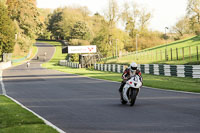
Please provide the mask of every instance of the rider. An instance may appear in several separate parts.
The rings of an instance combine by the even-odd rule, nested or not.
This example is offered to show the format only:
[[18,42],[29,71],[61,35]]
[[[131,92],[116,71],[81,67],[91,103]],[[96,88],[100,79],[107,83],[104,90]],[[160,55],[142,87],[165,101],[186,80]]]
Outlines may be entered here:
[[121,85],[119,89],[120,94],[121,93],[125,84],[126,84],[126,81],[131,77],[135,75],[136,75],[140,76],[140,80],[142,83],[142,78],[141,73],[139,69],[137,69],[137,64],[134,62],[132,62],[128,68],[126,68],[122,75],[123,82],[122,80]]

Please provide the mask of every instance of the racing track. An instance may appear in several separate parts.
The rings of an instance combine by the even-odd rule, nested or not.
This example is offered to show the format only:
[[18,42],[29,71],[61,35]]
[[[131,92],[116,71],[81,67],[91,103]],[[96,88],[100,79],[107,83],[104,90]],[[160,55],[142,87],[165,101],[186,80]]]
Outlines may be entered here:
[[[38,61],[35,57],[31,62],[30,68],[26,68],[25,64],[5,70],[3,72],[3,80],[7,94],[38,114],[54,124],[55,125],[68,133],[199,133],[200,129],[200,94],[191,94],[169,91],[160,90],[156,89],[142,88],[139,94],[139,96],[134,107],[130,107],[126,105],[120,105],[118,90],[120,84],[118,83],[93,79],[46,69],[39,67],[44,61]],[[51,58],[54,52],[54,48],[47,44],[36,44],[39,48],[38,55],[41,55],[47,52],[47,59]]]

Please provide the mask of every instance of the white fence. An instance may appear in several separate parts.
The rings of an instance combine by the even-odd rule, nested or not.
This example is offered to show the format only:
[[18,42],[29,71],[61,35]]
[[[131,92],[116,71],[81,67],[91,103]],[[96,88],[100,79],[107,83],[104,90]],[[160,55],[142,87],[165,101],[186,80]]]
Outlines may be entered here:
[[69,62],[66,60],[60,60],[59,63],[59,65],[64,66],[66,66],[74,68],[79,68],[79,64],[77,63]]

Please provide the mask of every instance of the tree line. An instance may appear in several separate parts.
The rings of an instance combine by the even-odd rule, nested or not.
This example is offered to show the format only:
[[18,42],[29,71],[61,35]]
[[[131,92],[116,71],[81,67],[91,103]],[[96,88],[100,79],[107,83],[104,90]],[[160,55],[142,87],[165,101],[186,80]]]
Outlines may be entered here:
[[0,3],[0,41],[1,45],[0,50],[1,54],[6,53],[13,53],[13,51],[17,49],[20,50],[20,53],[27,53],[37,37],[40,33],[40,30],[42,26],[42,22],[40,19],[40,14],[36,6],[36,0],[1,0]]
[[[67,40],[72,45],[90,45],[88,44],[96,45],[99,51],[104,57],[111,56],[119,56],[120,53],[136,51],[136,43],[138,42],[137,50],[141,50],[147,48],[184,38],[185,36],[189,36],[200,33],[200,0],[188,0],[187,11],[186,16],[182,18],[172,27],[168,27],[173,34],[168,34],[150,30],[148,27],[150,22],[153,15],[151,11],[149,11],[144,7],[133,2],[127,2],[120,6],[118,4],[116,0],[108,0],[108,6],[103,14],[96,13],[92,15],[91,14],[87,7],[67,7],[55,9],[53,13],[49,14],[45,22],[46,26],[46,31],[47,35],[44,34],[41,38],[49,35],[49,38],[62,39]],[[124,29],[117,28],[119,23],[123,25]]]
[[[174,39],[179,39],[186,34],[200,34],[200,0],[188,0],[187,10],[187,14],[177,22],[174,26],[169,29],[177,34],[175,34],[174,38],[170,38],[161,32],[149,30],[148,26],[153,14],[144,7],[133,2],[125,3],[119,6],[116,0],[108,0],[108,6],[103,15],[97,12],[98,13],[93,14],[85,7],[78,6],[74,7],[67,6],[63,8],[58,8],[54,10],[46,9],[40,9],[36,7],[36,0],[0,0],[0,5],[0,53],[11,53],[17,49],[23,52],[27,52],[35,41],[36,38],[43,39],[48,39],[67,40],[70,45],[97,45],[98,50],[102,55],[103,57],[112,56],[118,56],[122,53],[127,52],[132,52],[136,50],[136,42],[138,42],[137,50],[139,50],[147,48],[166,43],[166,38],[168,43]],[[123,27],[125,29],[119,28],[119,22]]]
[[185,16],[180,17],[179,19],[173,27],[171,28],[172,32],[173,32],[177,33],[177,37],[178,39],[186,34],[193,34],[200,35],[200,0],[188,0],[186,11],[186,12]]
[[[97,45],[98,50],[104,57],[111,56],[117,56],[121,53],[126,52],[131,52],[136,50],[136,36],[138,35],[140,45],[138,46],[138,50],[154,46],[165,42],[163,36],[162,38],[162,33],[148,30],[148,26],[152,16],[151,12],[144,7],[140,6],[133,2],[129,3],[125,3],[120,8],[116,0],[108,0],[108,6],[104,13],[104,14],[97,13],[91,14],[87,7],[70,7],[58,8],[56,9],[46,17],[45,23],[46,25],[40,37],[42,39],[58,39],[67,40],[70,45]],[[117,27],[119,23],[124,26],[124,30]]]

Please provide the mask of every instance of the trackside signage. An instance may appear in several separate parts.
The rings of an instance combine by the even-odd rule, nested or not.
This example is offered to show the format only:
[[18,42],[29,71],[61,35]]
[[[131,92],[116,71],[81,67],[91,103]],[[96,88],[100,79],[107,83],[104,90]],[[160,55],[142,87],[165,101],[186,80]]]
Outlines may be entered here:
[[68,46],[68,53],[96,53],[96,45],[90,45],[88,46]]

